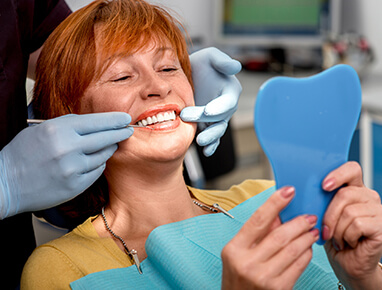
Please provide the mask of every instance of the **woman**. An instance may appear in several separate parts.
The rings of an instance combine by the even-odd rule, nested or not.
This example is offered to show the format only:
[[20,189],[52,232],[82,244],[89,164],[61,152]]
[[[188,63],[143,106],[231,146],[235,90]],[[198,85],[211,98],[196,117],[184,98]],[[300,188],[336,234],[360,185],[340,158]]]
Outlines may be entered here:
[[[70,113],[78,114],[115,111],[129,112],[132,122],[141,126],[127,141],[120,142],[118,150],[108,162],[104,174],[108,184],[107,192],[89,193],[92,203],[87,209],[92,216],[66,236],[37,248],[25,266],[22,279],[22,288],[69,288],[70,283],[92,273],[135,265],[140,272],[139,262],[147,257],[145,243],[150,233],[157,227],[213,213],[212,203],[218,202],[226,211],[273,185],[272,181],[252,180],[223,192],[197,190],[186,186],[182,172],[183,158],[194,137],[196,124],[183,122],[178,115],[183,108],[194,105],[190,64],[185,42],[178,22],[162,9],[142,1],[130,0],[114,1],[95,1],[74,14],[55,31],[47,42],[39,60],[39,67],[48,67],[52,69],[38,70],[35,88],[35,101],[41,118],[50,118]],[[281,225],[277,215],[293,197],[295,189],[288,187],[279,190],[252,216],[233,240],[222,251],[223,269],[223,287],[230,288],[291,288],[309,263],[312,253],[312,246],[318,238],[318,230],[312,230],[316,222],[315,216],[302,216]],[[328,242],[328,254],[336,273],[347,286],[372,289],[382,284],[382,270],[377,267],[382,251],[382,211],[378,194],[363,187],[360,168],[349,162],[328,175],[323,184],[324,190],[332,190],[348,184],[338,192],[327,212],[323,233],[326,240],[334,239],[342,251],[335,251]],[[353,208],[365,218],[361,222],[353,212]],[[367,225],[371,220],[373,227]]]

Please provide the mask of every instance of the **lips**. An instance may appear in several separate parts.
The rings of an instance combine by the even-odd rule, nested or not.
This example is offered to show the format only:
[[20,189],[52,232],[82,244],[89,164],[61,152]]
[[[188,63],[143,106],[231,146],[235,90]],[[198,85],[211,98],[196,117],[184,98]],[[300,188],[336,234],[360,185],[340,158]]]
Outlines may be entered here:
[[[137,118],[136,125],[145,127],[149,127],[147,126],[158,128],[162,127],[164,128],[168,126],[163,126],[167,124],[169,125],[175,121],[178,121],[179,118],[176,117],[180,114],[180,109],[178,105],[171,104],[161,105],[153,107],[143,113]],[[177,124],[180,122],[175,122]]]
[[137,122],[136,124],[140,126],[154,125],[155,124],[164,122],[169,121],[174,121],[176,118],[176,112],[174,111],[167,111],[162,113],[162,112],[152,116],[150,116]]

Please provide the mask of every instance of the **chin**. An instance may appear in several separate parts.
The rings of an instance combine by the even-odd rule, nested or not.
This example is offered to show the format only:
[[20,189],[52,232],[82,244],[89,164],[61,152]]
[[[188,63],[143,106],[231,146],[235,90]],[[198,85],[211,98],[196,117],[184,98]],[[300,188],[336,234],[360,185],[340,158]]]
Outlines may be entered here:
[[146,154],[155,160],[160,161],[167,161],[176,160],[180,158],[183,159],[188,149],[192,142],[193,138],[185,136],[178,136],[170,138],[166,138],[165,136],[161,136],[164,138],[157,138],[151,142],[149,146],[146,149]]
[[[135,133],[128,139],[119,143],[119,147],[111,159],[111,162],[120,162],[123,160],[131,164],[132,160],[135,162],[149,161],[156,162],[167,162],[183,160],[186,153],[194,138],[196,126],[186,126],[187,130],[183,130],[181,134],[175,132],[167,134],[149,134],[145,136]],[[145,142],[141,142],[143,138]]]

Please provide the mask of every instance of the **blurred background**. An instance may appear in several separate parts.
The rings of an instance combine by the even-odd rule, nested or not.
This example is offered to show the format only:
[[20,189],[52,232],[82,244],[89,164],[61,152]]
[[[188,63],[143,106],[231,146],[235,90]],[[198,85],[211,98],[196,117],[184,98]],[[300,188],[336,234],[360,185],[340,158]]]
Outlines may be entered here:
[[[185,25],[192,40],[191,53],[204,47],[215,46],[243,63],[243,70],[238,76],[243,88],[237,112],[230,123],[229,129],[215,157],[204,158],[197,149],[192,154],[200,164],[190,164],[199,170],[195,175],[191,172],[191,181],[198,187],[223,189],[249,178],[272,178],[272,171],[267,159],[258,143],[253,127],[253,115],[257,92],[262,83],[272,77],[280,75],[299,77],[310,76],[339,63],[345,63],[354,67],[360,76],[363,94],[363,105],[361,117],[350,151],[350,159],[359,161],[363,166],[366,184],[382,193],[382,62],[380,58],[382,54],[382,27],[381,20],[382,2],[377,0],[193,0],[148,0],[150,2],[169,7]],[[86,0],[66,0],[70,7],[76,10],[92,1]]]

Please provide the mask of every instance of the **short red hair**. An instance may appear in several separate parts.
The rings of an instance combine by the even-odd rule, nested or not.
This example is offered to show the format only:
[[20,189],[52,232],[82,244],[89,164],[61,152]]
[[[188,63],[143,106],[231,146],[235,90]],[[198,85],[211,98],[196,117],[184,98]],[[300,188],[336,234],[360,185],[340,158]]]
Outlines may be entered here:
[[[183,70],[192,86],[191,66],[189,59],[185,37],[185,30],[181,23],[164,9],[158,6],[150,4],[142,0],[97,0],[72,14],[58,26],[45,43],[37,64],[34,92],[34,108],[38,118],[48,119],[71,113],[78,113],[75,109],[78,101],[83,95],[92,80],[99,78],[115,58],[134,53],[145,47],[148,42],[154,39],[159,46],[164,45],[169,42],[174,49],[177,55]],[[104,65],[96,68],[97,59]],[[97,32],[95,40],[95,31],[97,27]]]

